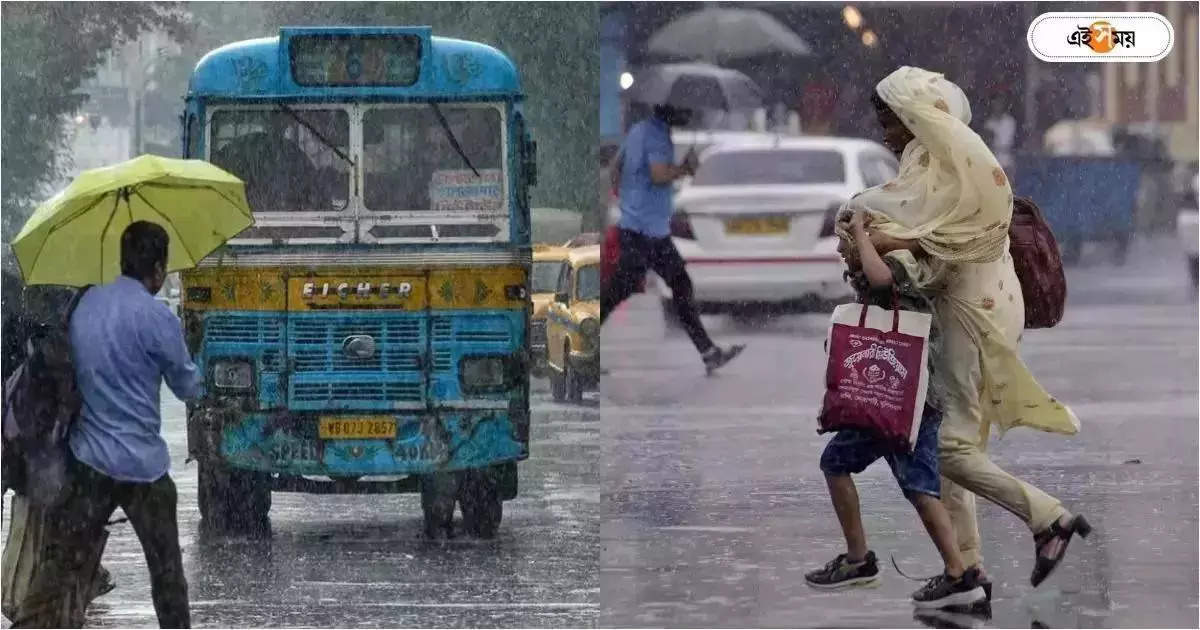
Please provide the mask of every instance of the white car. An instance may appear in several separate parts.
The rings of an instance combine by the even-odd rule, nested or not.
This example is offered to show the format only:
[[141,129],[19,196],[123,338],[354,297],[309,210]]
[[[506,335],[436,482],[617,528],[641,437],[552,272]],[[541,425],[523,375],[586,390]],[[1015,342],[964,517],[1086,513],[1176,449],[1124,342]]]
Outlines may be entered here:
[[[703,154],[695,177],[677,193],[671,226],[673,240],[687,264],[699,310],[708,313],[726,312],[738,315],[806,311],[853,294],[843,277],[844,268],[833,231],[837,209],[854,194],[892,179],[899,168],[896,158],[881,144],[862,139],[826,137],[768,137],[713,146]],[[669,321],[673,316],[670,289],[662,283],[656,283]]]
[[1200,281],[1200,256],[1198,256],[1198,247],[1200,247],[1200,221],[1200,209],[1197,202],[1197,193],[1200,188],[1200,174],[1192,180],[1190,194],[1186,195],[1177,217],[1177,233],[1187,258],[1189,273],[1194,284]]
[[[777,135],[764,132],[694,129],[672,129],[671,136],[675,151],[675,159],[676,165],[682,163],[688,151],[695,150],[698,154],[702,154],[712,147],[726,144],[749,143],[774,139]],[[685,177],[675,181],[674,187],[677,192],[690,182],[690,178]]]

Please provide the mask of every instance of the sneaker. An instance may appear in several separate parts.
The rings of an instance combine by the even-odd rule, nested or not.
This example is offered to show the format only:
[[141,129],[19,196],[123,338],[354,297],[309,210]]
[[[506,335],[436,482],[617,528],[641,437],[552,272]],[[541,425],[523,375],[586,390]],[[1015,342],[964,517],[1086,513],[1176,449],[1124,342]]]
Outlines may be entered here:
[[718,346],[714,346],[703,354],[703,360],[706,370],[706,375],[711,375],[714,371],[728,363],[745,349],[745,344],[734,344],[727,348],[722,348]]
[[930,578],[926,584],[911,596],[917,608],[930,608],[939,609],[949,607],[969,607],[975,604],[986,600],[985,591],[979,582],[977,569],[968,569],[959,579],[952,579],[944,573]]
[[876,558],[874,552],[868,551],[863,561],[855,563],[848,561],[847,554],[841,554],[820,569],[809,572],[805,575],[805,579],[808,584],[815,588],[832,590],[854,586],[864,586],[874,584],[878,581],[879,571]]
[[976,612],[975,608],[968,612],[964,612],[935,609],[914,609],[913,619],[929,628],[952,628],[969,629],[986,627],[986,622],[991,619],[990,608],[985,611]]

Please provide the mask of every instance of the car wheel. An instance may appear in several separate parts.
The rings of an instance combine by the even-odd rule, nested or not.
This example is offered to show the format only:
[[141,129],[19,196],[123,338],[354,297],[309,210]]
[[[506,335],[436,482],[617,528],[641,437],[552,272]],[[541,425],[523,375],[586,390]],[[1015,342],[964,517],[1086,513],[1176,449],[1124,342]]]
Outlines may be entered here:
[[572,402],[577,403],[581,402],[583,397],[583,386],[582,381],[577,373],[572,367],[569,359],[570,353],[570,344],[568,341],[564,347],[564,383],[567,399]]
[[565,373],[565,366],[564,372],[560,372],[553,367],[548,365],[547,370],[548,378],[550,383],[552,396],[555,401],[563,401],[566,397],[567,391]]

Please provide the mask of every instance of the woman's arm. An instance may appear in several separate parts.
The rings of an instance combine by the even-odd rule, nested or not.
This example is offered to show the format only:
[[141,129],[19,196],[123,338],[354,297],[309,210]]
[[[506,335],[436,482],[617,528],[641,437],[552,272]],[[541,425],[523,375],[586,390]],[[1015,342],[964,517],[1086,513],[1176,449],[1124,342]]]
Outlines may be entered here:
[[856,212],[851,222],[851,231],[855,241],[864,274],[872,287],[877,288],[890,286],[895,282],[891,269],[883,260],[872,241],[872,237],[867,233],[864,213]]
[[902,250],[909,250],[915,255],[919,255],[924,252],[917,240],[910,240],[900,239],[878,232],[869,232],[869,238],[876,251],[880,254],[885,254],[891,251]]

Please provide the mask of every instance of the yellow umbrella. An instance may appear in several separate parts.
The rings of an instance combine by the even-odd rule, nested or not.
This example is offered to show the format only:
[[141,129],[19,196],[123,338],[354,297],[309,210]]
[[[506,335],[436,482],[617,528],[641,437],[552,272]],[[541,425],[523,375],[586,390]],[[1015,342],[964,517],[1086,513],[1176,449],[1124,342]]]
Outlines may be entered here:
[[254,222],[245,194],[245,185],[240,179],[207,162],[145,155],[116,165],[83,172],[66,188],[38,207],[11,245],[27,286],[43,284],[78,286],[107,283],[120,274],[120,239],[125,228],[135,221],[149,221],[164,227],[170,239],[167,268],[168,272],[190,268]]

